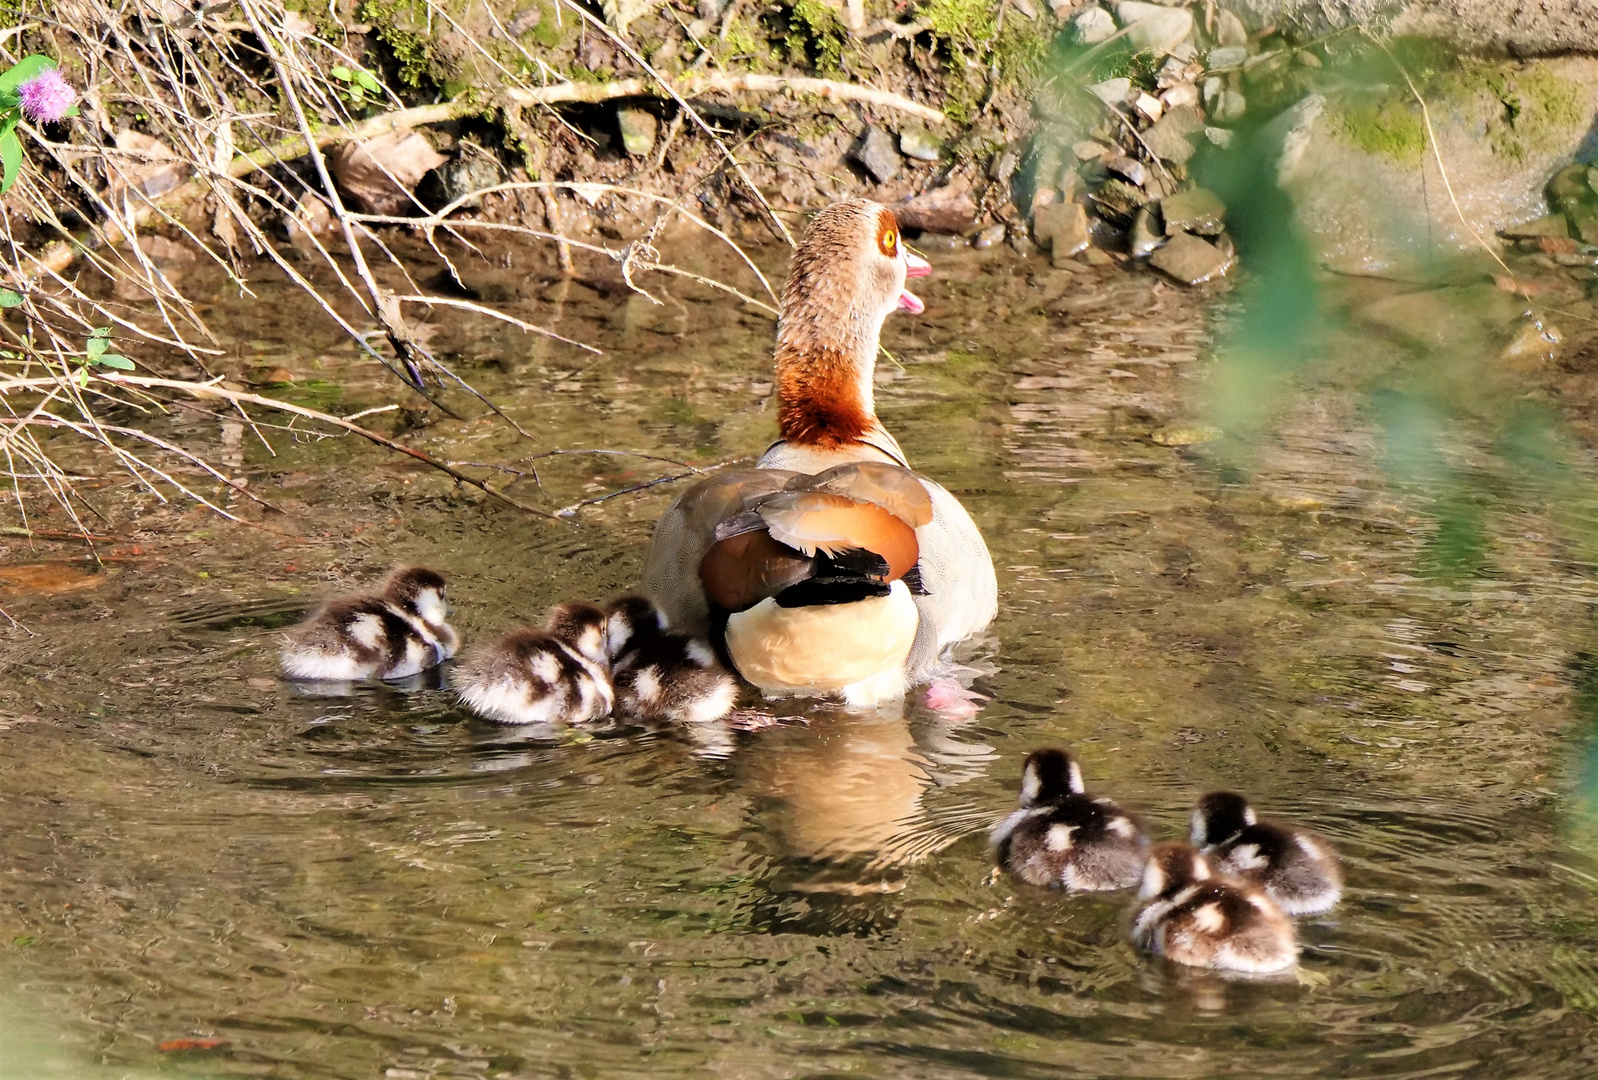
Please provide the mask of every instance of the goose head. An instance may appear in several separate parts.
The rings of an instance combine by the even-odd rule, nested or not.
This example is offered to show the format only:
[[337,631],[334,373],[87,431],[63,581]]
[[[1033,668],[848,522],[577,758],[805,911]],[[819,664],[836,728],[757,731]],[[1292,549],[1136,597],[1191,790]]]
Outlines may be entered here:
[[930,264],[907,248],[892,212],[881,204],[856,198],[836,203],[818,213],[807,228],[795,253],[781,299],[776,356],[779,421],[785,441],[830,447],[857,440],[877,428],[872,381],[882,322],[895,311],[923,312],[923,302],[905,286],[908,279],[930,273]]

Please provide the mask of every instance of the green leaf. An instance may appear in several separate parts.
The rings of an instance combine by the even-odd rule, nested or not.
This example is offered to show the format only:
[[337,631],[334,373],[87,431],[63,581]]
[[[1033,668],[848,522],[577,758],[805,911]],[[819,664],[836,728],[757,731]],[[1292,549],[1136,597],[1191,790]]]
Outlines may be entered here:
[[65,117],[76,117],[80,115],[79,109],[77,105],[70,105],[65,111],[63,115]]
[[109,345],[109,340],[101,336],[91,336],[86,343],[86,350],[88,361],[93,362],[105,354]]
[[8,289],[0,288],[0,308],[13,308],[19,306],[23,303],[23,297],[16,292]]
[[365,70],[358,71],[355,77],[358,84],[367,91],[373,93],[380,93],[382,88],[377,79]]
[[73,380],[79,388],[87,387],[89,378],[89,373],[87,367],[78,367],[73,375]]
[[13,131],[6,131],[0,138],[0,196],[8,191],[14,183],[19,173],[23,157],[22,145]]
[[354,73],[348,68],[342,65],[337,65],[330,70],[330,74],[333,78],[348,82],[356,77]]
[[96,358],[91,362],[103,366],[128,371],[136,370],[133,362],[120,355],[112,353],[107,353]]
[[0,76],[0,91],[12,91],[44,70],[56,67],[56,62],[50,57],[40,54],[35,54],[26,57]]

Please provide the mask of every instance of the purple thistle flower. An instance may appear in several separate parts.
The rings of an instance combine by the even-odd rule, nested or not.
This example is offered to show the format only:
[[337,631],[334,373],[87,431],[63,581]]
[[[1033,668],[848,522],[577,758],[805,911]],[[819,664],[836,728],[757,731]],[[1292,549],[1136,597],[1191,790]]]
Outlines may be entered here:
[[77,100],[77,93],[55,68],[47,68],[18,87],[18,92],[23,112],[36,122],[57,122],[64,118],[68,110]]

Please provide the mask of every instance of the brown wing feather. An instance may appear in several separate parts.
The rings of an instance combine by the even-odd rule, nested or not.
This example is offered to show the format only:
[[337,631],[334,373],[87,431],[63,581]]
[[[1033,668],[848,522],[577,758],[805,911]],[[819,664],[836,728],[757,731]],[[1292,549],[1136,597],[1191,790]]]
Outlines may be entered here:
[[845,550],[863,549],[881,555],[890,566],[889,581],[901,577],[917,563],[919,552],[914,529],[902,519],[873,503],[855,501],[840,495],[806,491],[782,493],[760,501],[756,510],[766,520],[776,539],[792,547],[818,549],[830,554]]
[[799,553],[775,540],[763,530],[738,534],[717,543],[707,552],[700,565],[699,576],[710,602],[723,610],[733,612],[741,611],[811,576],[815,560]]

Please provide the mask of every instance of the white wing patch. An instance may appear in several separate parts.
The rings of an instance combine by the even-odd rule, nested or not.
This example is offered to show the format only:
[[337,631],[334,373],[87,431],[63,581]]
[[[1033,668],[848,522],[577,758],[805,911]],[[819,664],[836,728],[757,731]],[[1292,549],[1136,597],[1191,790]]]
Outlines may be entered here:
[[1241,844],[1228,851],[1226,858],[1226,862],[1240,871],[1263,869],[1270,865],[1269,859],[1262,854],[1257,844]]
[[661,685],[658,666],[650,665],[638,671],[634,680],[634,688],[636,696],[641,703],[652,704],[660,697]]
[[1226,920],[1218,904],[1214,903],[1208,903],[1197,908],[1193,913],[1194,924],[1203,932],[1212,934],[1218,932],[1225,926]]
[[369,613],[358,615],[348,626],[347,631],[350,637],[362,646],[371,649],[378,648],[384,636],[382,623],[378,616]]
[[688,659],[700,667],[708,669],[715,665],[715,656],[711,649],[703,643],[697,640],[692,640],[686,645],[685,652]]
[[1072,834],[1079,827],[1062,823],[1056,823],[1050,827],[1046,835],[1045,843],[1049,850],[1057,852],[1070,851],[1073,845]]
[[1110,818],[1105,827],[1107,831],[1123,838],[1131,838],[1136,834],[1136,828],[1128,817],[1121,816]]

